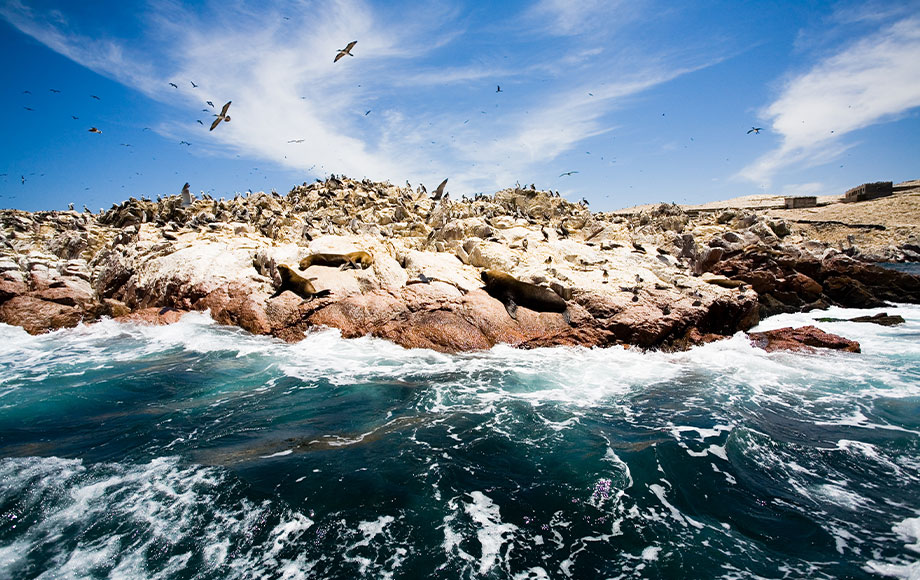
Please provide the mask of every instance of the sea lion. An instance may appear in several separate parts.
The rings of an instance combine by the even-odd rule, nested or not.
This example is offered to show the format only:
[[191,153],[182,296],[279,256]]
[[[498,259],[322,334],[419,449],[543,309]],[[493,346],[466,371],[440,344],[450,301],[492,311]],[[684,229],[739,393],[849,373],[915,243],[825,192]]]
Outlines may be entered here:
[[328,289],[316,291],[310,279],[304,277],[285,264],[278,264],[276,267],[282,281],[281,284],[271,298],[276,297],[288,289],[306,300],[311,300],[314,298],[328,295],[332,292]]
[[358,268],[365,269],[369,267],[374,263],[374,259],[372,255],[363,251],[358,251],[344,254],[320,253],[310,255],[303,259],[299,265],[301,270],[305,270],[313,265],[334,266],[339,266],[342,270],[350,268],[356,269]]
[[487,270],[482,272],[481,277],[485,285],[486,292],[493,297],[503,302],[508,313],[513,319],[517,320],[516,313],[518,306],[522,306],[538,312],[558,312],[563,314],[569,323],[566,300],[550,289],[533,284],[520,281],[505,273],[495,270]]

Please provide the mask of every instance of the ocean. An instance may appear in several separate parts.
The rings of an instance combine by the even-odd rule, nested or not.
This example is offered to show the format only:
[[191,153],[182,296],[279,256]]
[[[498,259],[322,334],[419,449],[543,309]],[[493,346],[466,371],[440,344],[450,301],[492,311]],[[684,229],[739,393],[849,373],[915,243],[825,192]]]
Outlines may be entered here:
[[920,307],[903,305],[884,309],[908,320],[897,328],[847,322],[814,322],[819,317],[849,318],[884,310],[832,310],[767,318],[757,330],[810,324],[861,342],[862,353],[767,353],[752,347],[744,335],[679,353],[563,347],[523,351],[500,345],[488,351],[451,355],[402,347],[369,337],[344,341],[335,330],[320,330],[293,345],[215,324],[205,313],[186,314],[177,325],[155,327],[106,321],[38,336],[0,324],[0,579],[159,578],[199,579],[268,578],[920,578]]

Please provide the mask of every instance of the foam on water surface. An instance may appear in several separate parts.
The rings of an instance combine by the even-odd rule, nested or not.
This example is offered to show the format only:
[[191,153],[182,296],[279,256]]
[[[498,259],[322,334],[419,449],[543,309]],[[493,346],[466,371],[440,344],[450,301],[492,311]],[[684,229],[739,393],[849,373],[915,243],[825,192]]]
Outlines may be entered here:
[[679,353],[561,347],[520,351],[506,346],[456,355],[404,348],[370,337],[344,341],[336,330],[319,330],[294,345],[217,325],[205,314],[192,313],[165,327],[104,322],[34,337],[17,328],[0,326],[0,577],[156,578],[495,577],[523,578],[672,577],[815,577],[914,577],[917,573],[920,464],[920,307],[900,306],[884,309],[907,319],[900,327],[814,320],[821,317],[850,318],[874,311],[830,310],[767,319],[760,329],[812,324],[863,343],[863,353],[768,353],[753,347],[744,334]]

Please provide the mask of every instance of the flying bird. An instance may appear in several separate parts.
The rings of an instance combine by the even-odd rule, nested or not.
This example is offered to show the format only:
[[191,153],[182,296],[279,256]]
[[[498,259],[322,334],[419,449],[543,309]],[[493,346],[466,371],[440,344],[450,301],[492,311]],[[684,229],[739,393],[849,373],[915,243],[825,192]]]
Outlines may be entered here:
[[199,124],[203,125],[204,123],[200,120],[196,120]]
[[497,85],[497,89],[496,91],[497,93],[502,92],[501,87],[500,89],[500,85]]
[[178,89],[178,85],[174,83],[170,82],[169,85],[171,85],[173,87]]
[[52,88],[48,90],[53,93],[59,93],[62,91],[55,89]]
[[100,130],[95,127],[91,127],[88,131],[88,132],[101,134],[102,133],[101,130]]
[[440,200],[444,194],[444,189],[449,179],[444,179],[439,185],[432,196],[432,200]]
[[182,142],[181,140],[179,144],[183,144],[187,146],[189,146],[192,144],[188,142],[183,140]]
[[212,108],[214,108],[214,105],[212,101],[209,100],[205,102]]
[[100,97],[99,97],[95,95],[91,95],[90,94],[91,98],[98,100],[101,100]]
[[78,120],[79,118],[79,117],[72,115],[71,115],[73,120]]
[[337,53],[333,61],[336,62],[340,59],[345,55],[354,56],[350,51],[356,44],[357,40],[349,42],[344,49],[340,49]]
[[231,118],[227,114],[228,109],[232,101],[228,101],[222,108],[220,113],[214,121],[211,126],[209,130],[213,131],[221,121],[230,122]]
[[304,139],[296,139],[292,140],[289,140],[288,143],[300,143],[304,142]]
[[579,171],[568,171],[570,172],[566,172],[559,175],[559,177],[572,175],[573,174],[579,173]]
[[192,81],[190,81],[190,82],[193,87],[193,88],[197,88],[199,86]]
[[26,110],[30,111],[34,111],[35,110],[29,107],[24,107],[26,106],[22,107]]
[[21,93],[24,94],[32,94],[31,91],[27,90],[25,90]]
[[372,110],[367,110],[364,115],[366,116],[369,115],[369,114],[371,111]]
[[752,126],[750,130],[747,131],[747,135],[748,134],[752,133],[759,134],[760,131],[764,129],[756,127],[755,127]]

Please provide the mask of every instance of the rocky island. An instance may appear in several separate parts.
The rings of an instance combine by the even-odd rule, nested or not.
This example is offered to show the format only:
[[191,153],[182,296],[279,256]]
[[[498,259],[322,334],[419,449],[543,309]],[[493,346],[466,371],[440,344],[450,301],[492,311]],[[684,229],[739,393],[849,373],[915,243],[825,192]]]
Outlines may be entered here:
[[[221,200],[204,196],[187,204],[179,195],[152,200],[132,198],[103,212],[0,210],[0,321],[39,333],[106,318],[167,323],[188,310],[208,310],[215,321],[289,341],[300,340],[313,327],[337,327],[345,338],[371,334],[406,346],[454,352],[488,348],[500,342],[522,347],[561,345],[606,346],[621,344],[649,348],[680,349],[752,328],[764,315],[830,307],[880,307],[889,302],[920,303],[920,277],[875,266],[871,262],[920,260],[920,182],[899,183],[893,196],[845,204],[843,196],[823,198],[812,207],[785,209],[781,196],[760,196],[701,206],[653,205],[605,214],[535,187],[518,186],[471,199],[433,198],[422,189],[336,176],[293,188],[288,194],[254,193]],[[527,291],[484,282],[486,270],[560,298],[561,308],[540,308],[547,300],[527,303]]]

